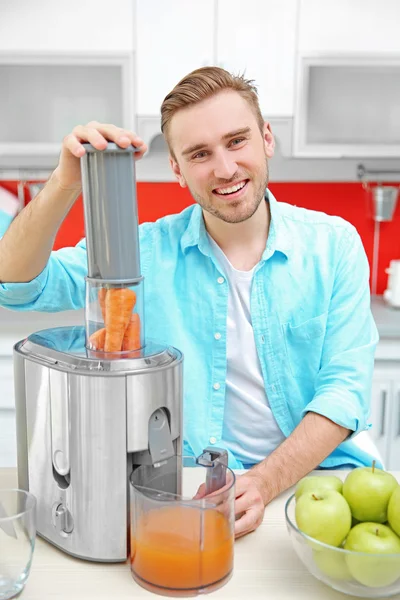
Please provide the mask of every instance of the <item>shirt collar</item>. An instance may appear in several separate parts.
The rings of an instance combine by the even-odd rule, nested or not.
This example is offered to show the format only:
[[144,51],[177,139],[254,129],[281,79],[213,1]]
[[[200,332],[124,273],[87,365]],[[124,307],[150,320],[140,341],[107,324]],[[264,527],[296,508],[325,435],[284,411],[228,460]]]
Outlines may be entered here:
[[[268,238],[265,250],[262,259],[266,260],[272,256],[275,251],[281,252],[287,257],[289,257],[292,245],[290,234],[286,230],[284,221],[277,201],[270,190],[266,189],[265,199],[270,205],[271,220]],[[198,246],[200,251],[207,256],[211,256],[211,250],[204,222],[202,209],[197,203],[194,207],[186,229],[183,234],[181,240],[181,248],[184,253],[189,247]]]

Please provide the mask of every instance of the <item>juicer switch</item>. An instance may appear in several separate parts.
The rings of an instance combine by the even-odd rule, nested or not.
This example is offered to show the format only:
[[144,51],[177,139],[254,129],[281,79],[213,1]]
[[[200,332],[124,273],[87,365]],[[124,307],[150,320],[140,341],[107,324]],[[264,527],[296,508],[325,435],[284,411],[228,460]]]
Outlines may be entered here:
[[55,508],[53,515],[53,524],[56,528],[57,532],[61,534],[64,533],[71,533],[73,530],[73,521],[71,513],[68,510],[63,504],[58,504]]

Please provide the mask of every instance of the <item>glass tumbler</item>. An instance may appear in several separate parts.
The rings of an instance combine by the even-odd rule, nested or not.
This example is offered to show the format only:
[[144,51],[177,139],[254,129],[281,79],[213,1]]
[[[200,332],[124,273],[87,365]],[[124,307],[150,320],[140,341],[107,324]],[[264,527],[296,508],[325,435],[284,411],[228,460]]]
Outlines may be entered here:
[[[133,471],[130,479],[131,511],[131,568],[134,579],[141,586],[158,594],[170,596],[191,596],[216,590],[229,580],[233,570],[234,548],[234,491],[235,475],[227,466],[224,486],[199,498],[210,479],[210,467],[196,465],[196,459],[185,457],[185,468],[177,470],[178,489],[182,484],[183,494],[175,494],[167,491],[166,478],[157,472],[157,467],[142,466]],[[180,457],[172,457],[169,461],[181,461]]]
[[26,491],[14,489],[2,489],[0,493],[0,600],[12,598],[22,591],[28,578],[31,566],[36,534],[36,500],[34,496]]

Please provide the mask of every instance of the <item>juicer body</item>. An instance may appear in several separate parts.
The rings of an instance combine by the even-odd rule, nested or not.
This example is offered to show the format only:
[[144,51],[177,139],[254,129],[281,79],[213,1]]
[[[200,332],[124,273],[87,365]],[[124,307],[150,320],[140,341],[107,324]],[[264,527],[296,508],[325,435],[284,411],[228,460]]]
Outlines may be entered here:
[[158,470],[165,492],[180,493],[181,471],[166,472],[169,458],[181,455],[182,409],[182,355],[177,349],[155,343],[145,337],[144,285],[141,273],[133,146],[123,149],[110,142],[102,152],[85,142],[81,166],[88,267],[86,285],[85,326],[49,329],[33,334],[15,345],[14,349],[19,487],[30,491],[37,498],[37,530],[40,535],[66,552],[81,558],[100,561],[125,561],[129,552],[129,479],[133,471],[141,465],[149,466],[149,471]]
[[[182,354],[171,347],[165,348],[149,343],[136,359],[110,360],[89,357],[85,345],[84,327],[49,329],[35,334],[17,344],[14,349],[19,487],[33,493],[37,500],[37,533],[72,556],[97,561],[125,561],[129,553],[129,476],[138,465],[152,465],[156,468],[172,455],[181,455],[182,399]],[[169,479],[170,493],[180,493],[180,475],[178,471],[175,477]]]

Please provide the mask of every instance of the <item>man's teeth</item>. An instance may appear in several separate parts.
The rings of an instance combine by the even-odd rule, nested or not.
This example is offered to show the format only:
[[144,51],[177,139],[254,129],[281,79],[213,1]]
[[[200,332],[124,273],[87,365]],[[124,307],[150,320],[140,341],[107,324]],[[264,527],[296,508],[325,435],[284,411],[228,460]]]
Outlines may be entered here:
[[219,194],[228,194],[233,193],[241,189],[245,186],[246,182],[242,182],[232,187],[217,190],[215,191]]

